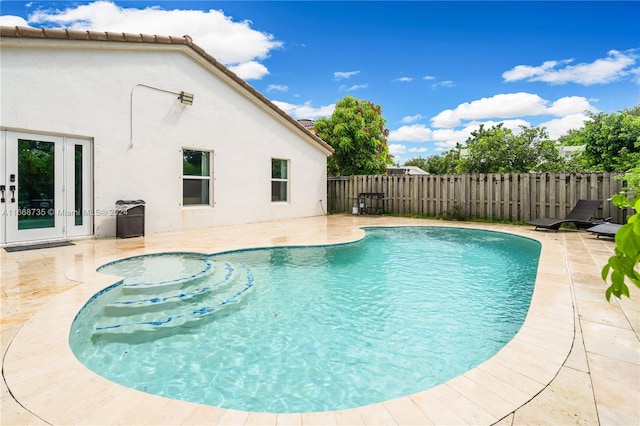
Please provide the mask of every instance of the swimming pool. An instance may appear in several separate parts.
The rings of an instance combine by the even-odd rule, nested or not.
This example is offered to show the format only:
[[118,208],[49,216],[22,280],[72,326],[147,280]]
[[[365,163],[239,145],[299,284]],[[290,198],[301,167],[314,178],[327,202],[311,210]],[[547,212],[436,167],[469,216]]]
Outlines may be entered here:
[[[128,259],[105,266],[101,271],[127,276],[126,280],[96,295],[79,313],[71,330],[70,343],[75,355],[89,368],[113,381],[151,393],[212,405],[249,411],[286,412],[324,411],[365,405],[424,390],[469,370],[493,355],[516,334],[526,315],[534,283],[540,246],[536,241],[501,233],[455,228],[408,227],[367,229],[367,237],[356,243],[337,246],[251,250],[208,256],[193,254],[151,256]],[[124,291],[143,300],[156,300],[143,308],[143,315],[127,312],[129,307],[118,306]],[[165,321],[172,314],[157,321],[165,303],[188,319]],[[140,289],[123,291],[125,283]],[[193,287],[180,281],[192,277]],[[137,269],[148,272],[130,274]]]

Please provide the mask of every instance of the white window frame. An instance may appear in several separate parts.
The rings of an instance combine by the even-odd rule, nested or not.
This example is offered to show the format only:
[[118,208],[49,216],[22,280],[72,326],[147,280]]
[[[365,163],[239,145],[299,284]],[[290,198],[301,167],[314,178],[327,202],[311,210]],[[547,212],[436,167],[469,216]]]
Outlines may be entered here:
[[[213,158],[214,154],[213,151],[200,148],[183,147],[181,150],[181,166],[182,174],[181,174],[183,183],[182,186],[182,204],[183,208],[200,207],[209,207],[213,205]],[[185,151],[194,151],[208,154],[208,176],[184,175],[184,157]],[[208,180],[208,203],[189,204],[185,203],[184,184],[186,180],[192,181],[201,180]]]
[[[290,161],[289,159],[273,157],[271,160],[271,186],[270,184],[271,190],[271,203],[288,203],[290,199]],[[276,182],[286,182],[286,199],[274,200],[273,191],[273,184]],[[286,178],[273,178],[273,162],[277,160],[285,162],[286,166]]]

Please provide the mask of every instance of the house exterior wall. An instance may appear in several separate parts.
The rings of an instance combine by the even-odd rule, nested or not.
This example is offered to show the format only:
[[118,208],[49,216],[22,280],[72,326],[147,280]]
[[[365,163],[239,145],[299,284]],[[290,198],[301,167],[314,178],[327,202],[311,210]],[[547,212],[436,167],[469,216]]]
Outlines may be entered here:
[[[326,209],[326,158],[329,153],[312,140],[306,138],[304,130],[296,127],[228,80],[223,74],[185,46],[158,46],[150,44],[107,43],[96,50],[94,42],[17,39],[3,41],[1,53],[1,129],[79,136],[93,140],[94,211],[112,213],[117,199],[141,199],[146,201],[146,231],[150,232],[254,222],[322,215]],[[212,206],[182,207],[182,148],[212,151]],[[289,159],[289,202],[271,202],[271,158]],[[115,236],[116,218],[113,214],[99,214],[94,217],[95,236]],[[177,95],[145,87],[141,84],[175,92],[186,91],[194,94],[193,106],[180,104]]]

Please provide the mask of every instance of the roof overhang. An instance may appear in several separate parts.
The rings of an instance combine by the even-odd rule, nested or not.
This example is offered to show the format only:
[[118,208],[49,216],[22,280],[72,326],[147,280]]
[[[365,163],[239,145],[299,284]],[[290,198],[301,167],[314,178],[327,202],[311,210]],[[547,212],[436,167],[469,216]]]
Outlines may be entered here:
[[257,105],[329,157],[335,151],[330,145],[309,131],[296,120],[278,107],[250,85],[210,55],[202,48],[193,42],[192,38],[187,35],[180,37],[108,32],[22,27],[0,26],[1,43],[3,47],[15,46],[28,47],[56,47],[85,49],[152,50],[179,51],[189,56]]

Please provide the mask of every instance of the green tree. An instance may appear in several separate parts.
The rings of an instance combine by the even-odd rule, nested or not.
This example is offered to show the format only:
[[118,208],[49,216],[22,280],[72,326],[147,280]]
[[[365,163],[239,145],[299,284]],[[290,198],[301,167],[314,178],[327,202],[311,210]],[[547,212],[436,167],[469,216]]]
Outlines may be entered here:
[[640,114],[640,108],[636,107],[619,113],[607,114],[601,113],[597,114],[589,113],[590,120],[585,122],[584,128],[571,133],[569,138],[565,138],[564,143],[567,139],[574,143],[578,141],[585,145],[584,155],[587,165],[591,170],[604,171],[628,171],[640,162]]
[[316,121],[314,127],[317,135],[335,149],[332,156],[328,158],[328,174],[332,176],[366,174],[378,174],[385,173],[388,165],[393,164],[393,160],[389,153],[387,138],[390,132],[385,127],[387,121],[383,118],[381,107],[369,101],[361,100],[351,96],[347,96],[336,104],[335,110],[330,118],[321,118]]
[[472,132],[472,136],[468,138],[463,148],[464,152],[461,160],[458,165],[458,171],[462,173],[490,173],[503,172],[507,171],[505,166],[506,162],[505,160],[508,155],[508,139],[512,137],[512,131],[503,127],[503,122],[486,130],[482,123],[479,129]]
[[621,193],[616,195],[613,199],[613,204],[622,208],[631,207],[636,213],[629,217],[626,224],[621,227],[616,233],[615,238],[616,245],[614,255],[609,258],[608,263],[602,268],[602,277],[605,282],[610,278],[611,283],[604,294],[609,301],[612,294],[619,298],[623,295],[629,297],[629,289],[625,282],[627,280],[636,286],[640,288],[640,216],[640,164],[625,174],[624,178],[627,182],[626,186]]
[[434,173],[445,174],[449,174],[456,173],[461,159],[461,145],[457,143],[456,147],[444,152],[439,159],[435,159],[430,164],[429,168],[434,170]]
[[633,116],[640,117],[640,105],[638,105],[632,108],[624,109],[623,112],[624,113],[628,114]]
[[544,171],[553,172],[578,173],[584,172],[595,171],[589,167],[583,154],[583,152],[578,152],[571,154],[567,159],[562,159],[560,166],[557,170],[550,169]]
[[558,144],[566,146],[586,146],[587,142],[586,137],[582,129],[570,129],[567,134],[563,135],[558,138]]
[[520,126],[522,132],[515,137],[515,144],[511,148],[513,152],[513,159],[510,167],[515,171],[525,172],[527,171],[550,172],[556,172],[565,171],[565,162],[560,155],[556,142],[549,139],[548,133],[544,127],[537,127],[529,128],[525,126]]
[[509,129],[503,127],[503,122],[488,129],[483,125],[468,138],[464,147],[464,152],[458,164],[458,171],[462,173],[518,173],[534,171],[560,171],[564,166],[564,162],[560,156],[555,142],[549,139],[545,128],[521,126],[521,131],[517,136]]
[[456,173],[459,161],[460,161],[460,146],[458,143],[458,146],[442,153],[443,154],[432,155],[425,158],[420,157],[411,159],[405,162],[404,165],[409,166],[416,166],[430,174],[449,174]]
[[[579,151],[572,154],[565,162],[562,172],[580,172],[599,171],[591,165],[590,162],[583,152],[584,151]],[[584,133],[583,129],[571,129],[566,134],[559,137],[557,141],[559,147],[566,146],[570,147],[579,146],[586,147],[587,142],[585,133]]]
[[431,157],[425,158],[421,157],[417,157],[409,160],[405,161],[404,166],[414,166],[419,168],[426,172],[427,172],[428,164],[428,158],[432,158]]

